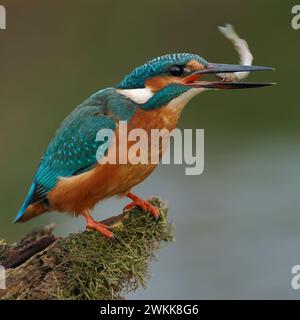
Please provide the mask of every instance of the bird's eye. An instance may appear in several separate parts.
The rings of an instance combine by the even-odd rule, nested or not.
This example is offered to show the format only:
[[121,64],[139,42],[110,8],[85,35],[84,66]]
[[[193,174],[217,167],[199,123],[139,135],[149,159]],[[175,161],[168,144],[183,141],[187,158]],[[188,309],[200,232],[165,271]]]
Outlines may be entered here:
[[169,68],[169,73],[170,71],[171,75],[178,77],[182,75],[184,71],[183,67],[179,65],[174,65]]

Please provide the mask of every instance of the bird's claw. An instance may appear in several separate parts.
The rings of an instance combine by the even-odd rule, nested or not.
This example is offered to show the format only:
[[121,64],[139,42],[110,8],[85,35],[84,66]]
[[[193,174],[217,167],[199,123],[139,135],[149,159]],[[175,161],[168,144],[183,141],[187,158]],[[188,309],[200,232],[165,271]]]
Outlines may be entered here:
[[140,199],[135,199],[135,200],[124,207],[124,211],[127,211],[135,207],[139,207],[144,211],[149,211],[156,220],[159,219],[160,213],[159,215],[159,210],[148,201],[144,200],[139,198]]
[[110,231],[108,226],[100,222],[95,221],[91,221],[86,225],[87,229],[91,229],[95,230],[99,232],[106,237],[110,239],[114,239],[114,235],[112,231],[111,230]]

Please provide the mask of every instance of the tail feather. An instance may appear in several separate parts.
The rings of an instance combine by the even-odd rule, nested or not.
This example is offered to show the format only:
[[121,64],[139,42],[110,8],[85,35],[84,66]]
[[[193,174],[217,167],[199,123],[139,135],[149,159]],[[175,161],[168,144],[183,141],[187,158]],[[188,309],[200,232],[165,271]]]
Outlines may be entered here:
[[22,217],[28,207],[31,203],[32,197],[34,193],[36,186],[35,182],[33,182],[30,189],[28,194],[23,204],[16,217],[14,221],[14,223],[18,222]]

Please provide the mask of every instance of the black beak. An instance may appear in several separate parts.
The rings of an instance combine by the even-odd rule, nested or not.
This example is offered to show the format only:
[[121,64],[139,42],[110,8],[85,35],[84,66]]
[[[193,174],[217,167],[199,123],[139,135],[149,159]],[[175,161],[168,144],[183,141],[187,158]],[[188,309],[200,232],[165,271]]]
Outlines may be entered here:
[[210,63],[205,69],[194,72],[190,75],[191,79],[195,79],[197,81],[192,81],[187,83],[186,84],[196,88],[224,89],[240,89],[261,87],[273,85],[275,83],[252,83],[240,82],[218,81],[214,82],[206,81],[198,81],[196,79],[201,77],[201,75],[208,74],[232,73],[239,72],[244,72],[267,71],[273,71],[275,68],[260,66],[237,65],[231,64],[222,64]]
[[267,71],[274,71],[274,68],[261,66],[236,65],[232,64],[225,64],[209,63],[208,67],[202,70],[200,70],[195,73],[200,74],[209,74],[214,73],[212,74],[221,73],[244,72]]

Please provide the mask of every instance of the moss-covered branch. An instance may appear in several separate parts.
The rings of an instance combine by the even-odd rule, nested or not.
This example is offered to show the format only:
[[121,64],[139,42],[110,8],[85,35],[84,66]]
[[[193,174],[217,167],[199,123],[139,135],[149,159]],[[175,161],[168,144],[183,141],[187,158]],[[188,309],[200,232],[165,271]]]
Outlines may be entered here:
[[167,208],[157,198],[151,201],[160,209],[161,217],[157,222],[149,215],[137,208],[115,217],[110,218],[105,221],[113,230],[115,235],[115,240],[109,240],[94,231],[86,231],[76,234],[72,234],[65,238],[55,238],[52,233],[52,227],[46,227],[29,235],[17,244],[11,246],[0,240],[0,263],[8,268],[6,272],[6,290],[0,290],[0,299],[122,299],[125,294],[141,286],[145,287],[145,282],[148,277],[147,269],[149,262],[159,248],[162,241],[170,241],[172,237],[172,227],[167,221]]

